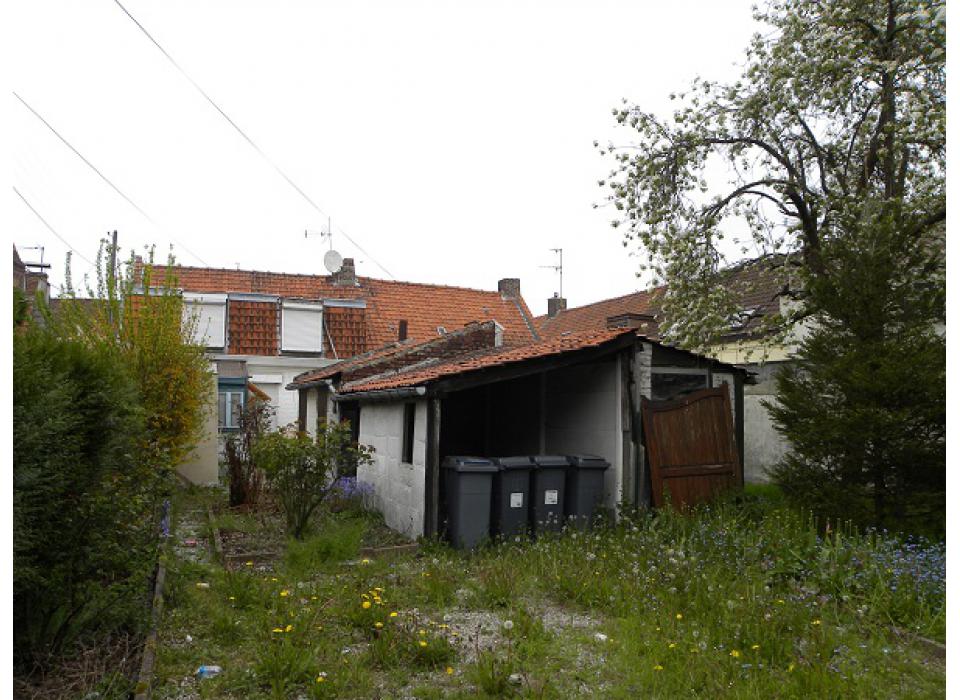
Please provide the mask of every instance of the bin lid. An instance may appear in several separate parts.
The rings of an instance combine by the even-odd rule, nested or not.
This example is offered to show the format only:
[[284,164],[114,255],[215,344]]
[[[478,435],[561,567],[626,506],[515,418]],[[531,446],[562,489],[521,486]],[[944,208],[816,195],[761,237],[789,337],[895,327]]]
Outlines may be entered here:
[[450,469],[460,473],[469,472],[495,472],[499,469],[490,460],[482,457],[468,456],[448,456],[443,460],[442,467],[446,469]]
[[530,457],[538,467],[567,467],[569,464],[567,457],[558,455],[538,455]]
[[500,467],[501,470],[522,469],[532,469],[534,465],[529,456],[514,456],[512,457],[505,457],[493,458],[493,462]]
[[570,465],[582,469],[607,469],[611,465],[604,458],[593,455],[570,455],[568,458]]

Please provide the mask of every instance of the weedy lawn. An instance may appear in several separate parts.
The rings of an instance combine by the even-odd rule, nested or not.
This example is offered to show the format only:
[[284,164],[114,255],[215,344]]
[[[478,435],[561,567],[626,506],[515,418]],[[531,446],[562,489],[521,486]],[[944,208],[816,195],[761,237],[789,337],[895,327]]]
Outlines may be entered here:
[[[434,543],[423,544],[416,555],[362,559],[358,548],[384,538],[383,525],[354,506],[317,519],[313,536],[271,557],[231,560],[226,568],[200,552],[177,547],[168,562],[170,583],[160,637],[154,698],[291,698],[606,697],[611,698],[942,697],[946,689],[943,661],[913,634],[942,641],[945,635],[945,551],[942,545],[903,542],[881,534],[834,531],[821,536],[813,523],[766,496],[751,496],[685,516],[670,512],[621,519],[619,525],[504,543],[468,555]],[[231,514],[218,517],[219,525],[247,535],[252,552],[258,539],[277,543],[279,523],[264,515]],[[195,527],[204,502],[224,496],[194,491],[183,494],[175,512],[186,532]],[[201,664],[219,664],[223,673],[202,681],[194,674]]]

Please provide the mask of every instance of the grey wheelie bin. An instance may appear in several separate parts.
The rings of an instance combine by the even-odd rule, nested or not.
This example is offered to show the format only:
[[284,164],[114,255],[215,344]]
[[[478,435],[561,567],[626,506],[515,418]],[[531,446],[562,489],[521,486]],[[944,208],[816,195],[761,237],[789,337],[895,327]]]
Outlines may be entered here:
[[447,520],[447,534],[453,546],[457,548],[472,548],[485,538],[489,537],[492,489],[494,476],[498,469],[490,460],[481,457],[459,456],[450,456],[445,458],[442,465],[443,470]]
[[611,465],[601,457],[589,455],[572,455],[567,458],[569,463],[565,506],[566,516],[576,527],[583,529],[590,525],[598,506],[604,499],[604,472]]
[[531,523],[535,532],[554,531],[560,530],[564,524],[565,489],[568,461],[565,456],[554,456],[539,455],[531,457],[536,466],[531,475]]
[[535,466],[529,457],[500,457],[492,460],[499,469],[494,478],[493,492],[492,533],[504,537],[511,537],[525,533],[529,527],[530,475]]

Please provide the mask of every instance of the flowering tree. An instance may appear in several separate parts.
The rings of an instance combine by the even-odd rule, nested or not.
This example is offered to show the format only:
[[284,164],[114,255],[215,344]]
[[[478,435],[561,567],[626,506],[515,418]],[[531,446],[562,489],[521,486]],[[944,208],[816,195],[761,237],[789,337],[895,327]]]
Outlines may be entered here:
[[[833,265],[838,249],[855,250],[879,221],[898,232],[886,242],[893,258],[918,248],[945,219],[945,3],[941,0],[772,0],[754,16],[771,27],[769,33],[756,35],[747,49],[742,77],[729,85],[696,79],[688,92],[670,96],[681,103],[670,119],[663,119],[626,102],[613,112],[618,122],[631,131],[632,144],[597,146],[616,163],[607,180],[601,182],[618,214],[612,225],[624,231],[625,245],[639,245],[646,255],[645,265],[665,282],[663,334],[684,346],[700,350],[716,342],[735,312],[738,290],[722,285],[722,268],[735,256],[762,253],[788,253],[795,265],[778,267],[785,294],[797,300],[793,317],[767,319],[782,328],[798,318],[823,312],[821,300],[839,294],[842,271]],[[734,239],[736,253],[732,255],[724,237]],[[810,295],[810,286],[818,285],[823,295]],[[725,169],[728,177],[714,177]]]
[[744,290],[732,287],[723,269],[731,250],[723,238],[744,229],[731,256],[773,252],[766,275],[779,275],[780,294],[793,300],[786,312],[763,319],[768,341],[779,342],[792,323],[806,316],[815,319],[794,363],[779,376],[777,401],[768,405],[779,430],[791,441],[792,451],[776,468],[774,477],[787,493],[823,515],[936,534],[942,532],[945,479],[945,341],[939,330],[945,320],[945,6],[943,0],[773,0],[755,14],[771,31],[751,40],[742,77],[730,85],[697,80],[668,121],[627,104],[614,112],[619,123],[632,130],[634,145],[604,147],[617,163],[606,183],[627,244],[639,244],[647,254],[647,263],[664,281],[662,334],[684,347],[706,350],[721,338]]

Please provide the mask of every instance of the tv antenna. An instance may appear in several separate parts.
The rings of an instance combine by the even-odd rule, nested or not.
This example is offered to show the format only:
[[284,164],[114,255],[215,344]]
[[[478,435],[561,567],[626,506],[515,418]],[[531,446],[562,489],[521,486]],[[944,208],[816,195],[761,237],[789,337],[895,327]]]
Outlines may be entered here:
[[562,287],[563,283],[563,248],[551,248],[550,250],[558,255],[558,264],[554,265],[541,265],[540,268],[552,269],[559,274],[559,292],[558,296],[562,298],[563,296],[563,291]]
[[336,274],[341,268],[343,263],[343,259],[340,253],[333,249],[332,240],[332,224],[331,219],[328,215],[328,220],[326,230],[316,233],[312,233],[308,230],[304,231],[305,238],[318,235],[322,238],[328,239],[329,247],[328,251],[324,254],[323,261],[324,266],[330,274]]
[[26,267],[35,267],[43,269],[50,268],[50,264],[44,263],[44,246],[40,245],[34,246],[27,246],[22,249],[25,250],[40,250],[40,263],[23,262]]

